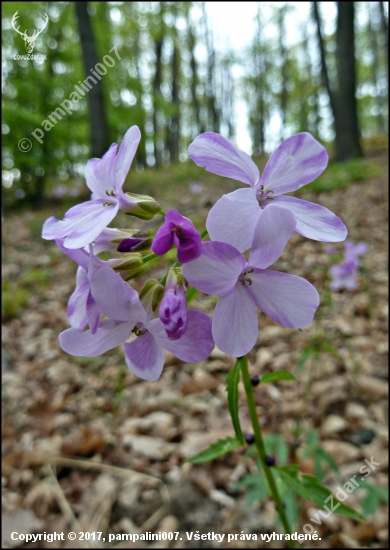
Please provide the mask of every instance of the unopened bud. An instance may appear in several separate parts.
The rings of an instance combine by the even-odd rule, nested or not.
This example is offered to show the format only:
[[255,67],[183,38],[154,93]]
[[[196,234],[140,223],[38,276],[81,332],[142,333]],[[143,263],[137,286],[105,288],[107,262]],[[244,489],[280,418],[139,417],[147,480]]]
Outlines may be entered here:
[[168,273],[165,293],[159,309],[159,319],[163,322],[167,335],[170,340],[178,340],[186,332],[188,325],[188,312],[186,298],[186,289],[184,283],[184,278],[182,274],[181,268],[171,268]]
[[118,246],[117,249],[120,253],[138,251],[150,249],[153,240],[150,235],[150,231],[138,231],[131,236],[122,240]]
[[117,259],[108,260],[111,267],[119,273],[124,280],[128,280],[139,276],[144,273],[147,269],[143,262],[142,255],[137,252],[135,253],[131,253],[124,255]]
[[255,442],[255,438],[254,434],[247,434],[246,433],[245,438],[246,443],[251,445],[252,444]]
[[144,307],[148,313],[155,312],[159,306],[164,295],[165,290],[164,286],[160,284],[158,280],[152,279],[145,284],[140,293],[140,299]]
[[142,195],[131,193],[124,193],[122,197],[120,197],[120,208],[125,214],[134,216],[144,220],[149,220],[153,218],[156,214],[160,212],[161,208],[157,201],[151,197],[146,195]]

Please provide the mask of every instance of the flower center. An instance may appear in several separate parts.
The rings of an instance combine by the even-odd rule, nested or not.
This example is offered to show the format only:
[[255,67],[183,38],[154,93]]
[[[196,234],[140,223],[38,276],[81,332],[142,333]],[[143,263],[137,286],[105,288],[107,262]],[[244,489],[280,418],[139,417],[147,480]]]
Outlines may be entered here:
[[142,323],[138,323],[132,330],[136,337],[144,335],[147,331],[147,330],[143,328],[143,324]]
[[247,283],[249,286],[252,285],[252,281],[247,275],[253,272],[255,270],[251,269],[247,271],[243,271],[238,278],[238,279],[243,285],[244,287]]
[[112,190],[107,190],[105,191],[106,195],[114,197],[116,196],[115,192]]
[[171,230],[174,231],[175,231],[177,236],[179,240],[182,240],[184,237],[184,233],[183,228],[179,225],[178,225]]
[[257,191],[256,196],[258,202],[260,207],[263,208],[267,205],[267,201],[272,200],[273,200],[273,197],[269,195],[274,193],[274,191],[272,190],[266,190],[264,189],[264,185],[260,185]]

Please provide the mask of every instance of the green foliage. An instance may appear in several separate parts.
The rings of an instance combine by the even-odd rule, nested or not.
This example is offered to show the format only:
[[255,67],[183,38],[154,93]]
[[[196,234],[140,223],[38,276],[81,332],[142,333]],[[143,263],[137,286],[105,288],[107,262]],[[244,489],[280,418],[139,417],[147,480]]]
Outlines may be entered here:
[[223,440],[219,440],[203,451],[187,459],[185,461],[195,464],[211,461],[232,451],[237,448],[241,446],[242,444],[237,438],[228,437]]
[[324,464],[327,464],[333,471],[338,472],[338,465],[330,455],[320,445],[318,433],[314,430],[310,430],[307,435],[306,444],[303,450],[302,454],[302,458],[305,459],[311,457],[314,463],[315,474],[321,483],[324,477]]
[[374,514],[381,502],[388,504],[388,487],[376,487],[368,483],[363,486],[365,487],[360,486],[359,488],[366,490],[367,494],[363,500],[361,504],[363,513],[366,517]]
[[192,287],[187,291],[186,296],[186,300],[188,305],[194,300],[199,293],[199,292],[196,288]]
[[21,313],[22,309],[26,306],[29,296],[29,292],[25,288],[18,286],[16,282],[3,280],[2,283],[2,319],[9,319],[18,317]]
[[[326,487],[322,486],[318,480],[312,476],[302,474],[301,476],[297,475],[296,471],[292,471],[290,467],[276,467],[275,469],[286,484],[295,493],[304,499],[311,501],[316,504],[319,508],[323,508],[326,505],[336,513],[340,515],[360,521],[364,521],[364,517],[359,513],[338,500]],[[328,505],[333,501],[333,506]]]
[[313,337],[309,342],[302,350],[300,358],[299,358],[296,366],[297,372],[300,372],[305,365],[309,358],[313,358],[314,361],[318,361],[320,357],[321,353],[325,352],[329,353],[335,357],[340,359],[340,356],[336,349],[327,341],[324,335],[320,334]]
[[277,371],[271,372],[264,374],[261,378],[260,383],[269,383],[278,381],[289,380],[296,380],[295,376],[291,373],[287,371],[283,370],[279,370]]
[[241,428],[238,413],[238,386],[240,379],[240,372],[241,366],[240,359],[237,359],[236,363],[230,372],[227,378],[227,388],[226,390],[228,394],[228,406],[232,421],[236,436],[238,440],[242,444],[244,444],[244,437]]
[[325,192],[348,187],[354,183],[365,181],[380,174],[380,171],[374,162],[368,162],[362,159],[356,159],[344,163],[334,162],[329,164],[326,170],[314,181],[303,188],[305,192],[311,191],[314,192]]

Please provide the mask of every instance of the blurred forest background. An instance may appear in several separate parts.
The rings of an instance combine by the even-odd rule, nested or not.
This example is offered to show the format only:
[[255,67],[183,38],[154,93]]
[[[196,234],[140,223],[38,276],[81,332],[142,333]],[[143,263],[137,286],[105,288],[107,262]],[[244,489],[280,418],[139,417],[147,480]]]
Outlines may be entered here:
[[[272,533],[278,526],[273,502],[266,495],[266,484],[253,455],[253,447],[240,448],[212,462],[191,465],[183,461],[221,438],[233,435],[226,395],[226,378],[235,360],[216,349],[206,361],[195,365],[180,362],[169,353],[159,382],[141,381],[127,369],[121,348],[95,358],[72,357],[61,351],[57,335],[67,327],[67,302],[74,289],[75,264],[52,242],[41,239],[42,223],[51,215],[61,219],[68,208],[91,197],[83,176],[86,160],[100,156],[134,124],[140,126],[142,139],[124,191],[151,194],[165,208],[176,208],[202,230],[210,208],[220,197],[243,184],[207,173],[188,159],[188,145],[202,131],[218,131],[251,155],[261,170],[279,142],[297,132],[308,131],[326,146],[332,161],[318,179],[296,192],[297,197],[323,205],[344,220],[351,242],[368,245],[355,290],[330,291],[329,269],[343,258],[344,242],[331,247],[295,234],[275,268],[306,278],[320,291],[321,303],[313,323],[301,331],[292,331],[261,315],[258,340],[249,357],[252,375],[284,369],[296,374],[299,380],[257,385],[255,396],[269,455],[274,453],[280,466],[297,462],[302,472],[316,476],[334,493],[372,458],[378,465],[370,478],[348,497],[348,505],[365,514],[365,523],[332,514],[313,524],[322,538],[316,548],[388,548],[388,170],[387,147],[388,105],[388,4],[384,2],[6,2],[2,4],[3,45],[2,154],[3,229],[2,234],[2,476],[2,548],[114,547],[96,540],[67,541],[68,532],[134,533],[180,531],[180,540],[149,543],[115,542],[115,548],[209,548],[210,541],[186,541],[185,531],[225,533]],[[320,511],[281,483],[281,492],[290,522],[298,530]],[[65,532],[65,542],[25,543],[11,539],[12,532]],[[176,257],[174,249],[161,261],[148,262],[150,272],[132,282],[138,292],[150,276],[160,280]],[[161,215],[146,223],[120,213],[118,227],[158,229]],[[238,386],[242,431],[252,431],[242,386]],[[42,29],[34,45],[35,60],[23,60],[27,46],[17,30],[30,36]],[[196,308],[212,315],[216,298],[199,294]],[[279,548],[280,541],[235,543],[236,548]],[[235,3],[241,10],[252,10],[247,29],[230,12]],[[79,93],[82,97],[68,113],[62,108]]]
[[[386,2],[337,2],[334,22],[324,21],[324,6],[317,2],[311,2],[307,21],[297,17],[297,6],[290,2],[258,3],[254,36],[241,51],[216,46],[216,30],[211,24],[206,2],[6,2],[2,6],[3,50],[3,120],[2,191],[6,204],[25,203],[39,205],[47,193],[59,197],[79,194],[85,161],[91,157],[101,157],[111,143],[120,141],[127,128],[134,124],[139,126],[143,135],[136,159],[137,172],[186,160],[188,146],[196,135],[205,131],[216,131],[234,141],[237,136],[237,104],[244,102],[248,116],[247,125],[254,156],[270,153],[278,142],[296,132],[307,131],[330,147],[338,161],[362,156],[361,138],[386,135],[388,118],[388,19]],[[70,96],[107,54],[114,60],[114,67],[102,66],[106,73],[77,104],[71,114],[63,113],[39,143],[31,134]],[[13,56],[26,54],[24,42],[13,26],[13,15],[19,9],[19,17],[14,27],[27,30],[28,35],[43,27],[45,12],[49,17],[48,25],[36,40],[34,54],[45,54],[46,60],[16,60]],[[28,152],[19,151],[18,144],[23,137],[32,140],[32,149]],[[289,46],[291,33],[299,39]],[[295,12],[294,29],[290,23]],[[334,33],[324,32],[333,26]]]

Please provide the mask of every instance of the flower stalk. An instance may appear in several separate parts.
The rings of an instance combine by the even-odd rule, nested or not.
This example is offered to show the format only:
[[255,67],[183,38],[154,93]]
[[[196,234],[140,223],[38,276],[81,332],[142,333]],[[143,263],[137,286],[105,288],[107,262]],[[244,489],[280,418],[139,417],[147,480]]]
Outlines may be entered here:
[[[267,479],[275,504],[283,525],[286,534],[291,534],[292,533],[281,498],[279,494],[271,468],[266,463],[266,451],[260,425],[257,414],[252,384],[248,368],[247,356],[245,355],[237,359],[240,365],[241,372],[247,400],[248,407],[251,421],[255,438],[255,445]],[[290,548],[295,548],[295,544],[293,540],[287,541]]]

